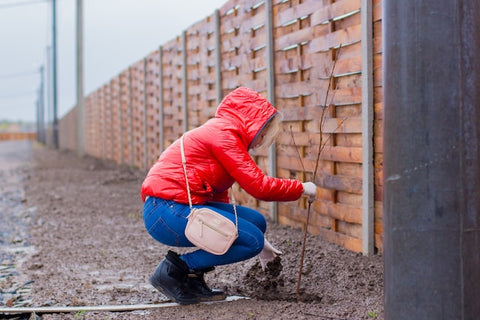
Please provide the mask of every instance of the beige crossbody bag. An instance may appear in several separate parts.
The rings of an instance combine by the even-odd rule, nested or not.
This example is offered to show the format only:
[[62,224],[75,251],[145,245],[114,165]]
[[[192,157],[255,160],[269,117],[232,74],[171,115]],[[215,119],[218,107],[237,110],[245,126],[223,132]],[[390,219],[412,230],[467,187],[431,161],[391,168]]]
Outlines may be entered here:
[[187,218],[188,220],[185,231],[185,235],[189,241],[199,248],[216,255],[221,255],[226,253],[238,236],[238,220],[235,201],[232,193],[232,202],[235,215],[235,224],[230,220],[222,215],[208,208],[193,208],[187,174],[185,152],[184,153],[183,135],[180,140],[182,163],[185,175],[187,192],[190,209],[190,213]]

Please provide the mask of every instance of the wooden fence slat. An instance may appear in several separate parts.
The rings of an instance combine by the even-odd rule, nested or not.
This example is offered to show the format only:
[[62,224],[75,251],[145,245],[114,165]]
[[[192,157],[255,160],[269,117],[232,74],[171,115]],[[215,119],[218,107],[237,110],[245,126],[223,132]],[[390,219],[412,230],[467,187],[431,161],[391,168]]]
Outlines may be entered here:
[[303,29],[301,29],[292,33],[287,34],[277,38],[274,41],[275,46],[278,50],[282,50],[293,45],[297,45],[303,42],[306,42],[311,41],[312,37],[313,37],[311,29],[307,28]]
[[358,178],[349,177],[345,176],[333,175],[323,175],[325,176],[320,176],[316,179],[315,183],[326,188],[361,194],[362,190],[362,180]]
[[322,8],[313,13],[311,17],[311,22],[312,26],[323,24],[327,21],[338,18],[347,14],[353,12],[360,10],[361,6],[361,0],[340,0]]
[[312,15],[312,13],[325,7],[322,1],[314,0],[309,0],[311,1],[306,1],[298,5],[292,7],[279,13],[274,21],[275,25],[282,26],[294,20],[307,16]]
[[357,207],[339,203],[335,203],[324,201],[315,201],[314,203],[315,211],[333,218],[347,222],[351,223],[362,224],[362,211],[361,207]]
[[[344,247],[349,250],[356,252],[362,252],[362,243],[361,239],[356,238],[349,236],[327,229],[319,227],[315,225],[309,225],[309,233],[316,235],[319,235],[326,239],[330,242]],[[296,221],[291,218],[291,216],[281,214],[279,217],[279,221],[281,224],[288,225],[299,228],[303,228],[304,224],[303,222]]]
[[382,0],[374,0],[373,3],[373,21],[375,22],[383,19]]
[[327,35],[325,38],[317,38],[311,40],[308,47],[308,51],[311,53],[330,50],[328,49],[332,48],[337,47],[341,45],[345,45],[361,41],[361,25],[357,25],[348,28],[339,30]]

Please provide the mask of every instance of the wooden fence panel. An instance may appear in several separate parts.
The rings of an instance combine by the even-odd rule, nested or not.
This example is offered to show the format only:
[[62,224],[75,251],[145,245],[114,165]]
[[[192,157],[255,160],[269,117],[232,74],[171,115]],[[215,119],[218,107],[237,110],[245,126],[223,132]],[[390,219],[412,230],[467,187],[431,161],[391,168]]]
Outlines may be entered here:
[[112,159],[118,164],[120,164],[120,149],[121,125],[120,120],[121,116],[120,101],[120,76],[118,75],[112,79],[110,83],[111,119],[111,147]]
[[130,99],[130,69],[127,69],[120,74],[119,79],[120,108],[120,118],[121,134],[119,146],[120,150],[120,164],[129,163],[130,165],[130,149],[131,131],[130,124],[131,120]]
[[99,107],[97,101],[97,97],[99,93],[99,89],[89,95],[86,100],[87,102],[86,125],[89,129],[89,135],[86,136],[87,141],[86,141],[88,148],[87,153],[95,157],[100,157],[98,150],[99,138],[97,123],[98,114]]
[[[360,6],[360,1],[340,1],[333,3],[329,1],[304,1],[296,6],[292,6],[287,2],[280,2],[274,6],[276,65],[275,71],[277,107],[285,114],[284,129],[279,140],[277,160],[279,171],[286,178],[296,178],[304,181],[312,179],[318,153],[320,161],[315,182],[322,188],[322,196],[315,204],[315,209],[310,228],[313,233],[325,233],[325,229],[344,235],[333,239],[337,241],[347,242],[357,251],[361,250],[361,199],[357,194],[361,193],[361,163],[362,159],[361,138],[361,85]],[[304,217],[293,212],[305,210],[306,204],[303,199],[297,202],[282,204],[279,218],[281,222],[304,228]],[[328,208],[341,208],[347,205],[354,216],[347,219],[336,211]]]
[[105,141],[105,158],[111,160],[113,159],[113,120],[112,99],[111,80],[104,86],[104,101],[105,105],[104,114],[104,119]]
[[98,91],[96,97],[96,102],[98,106],[98,107],[95,120],[96,120],[95,126],[97,129],[97,153],[98,157],[102,158],[106,157],[104,155],[104,143],[105,139],[104,128],[104,114],[103,109],[104,111],[103,87],[101,87]]
[[86,113],[85,124],[88,129],[88,133],[86,136],[86,146],[87,146],[86,150],[87,154],[91,155],[95,157],[99,157],[98,152],[98,141],[97,143],[98,135],[98,130],[96,126],[96,118],[98,110],[98,106],[97,101],[98,90],[93,92],[88,96],[86,98]]
[[63,132],[63,134],[59,136],[59,147],[66,149],[76,150],[77,142],[76,122],[77,120],[77,108],[72,108],[63,118],[59,120],[58,124],[59,128],[59,131]]
[[99,107],[97,120],[97,124],[99,135],[99,156],[105,159],[107,158],[106,145],[106,139],[105,112],[106,108],[105,103],[105,99],[106,95],[105,90],[105,86],[102,86],[99,90],[99,95],[97,96],[98,102]]
[[85,96],[85,134],[84,132],[85,138],[85,153],[88,154],[92,154],[92,142],[93,138],[92,121],[92,112],[94,108],[94,106],[92,102],[92,95]]
[[159,79],[160,61],[159,52],[156,51],[147,56],[146,65],[147,70],[146,77],[146,93],[147,131],[146,143],[147,149],[147,166],[148,168],[154,164],[160,155],[160,125],[159,102],[160,96]]
[[197,127],[205,122],[214,116],[217,106],[216,83],[216,61],[215,20],[213,14],[205,19],[193,25],[186,32],[187,42],[187,69],[188,95],[187,106],[188,104],[189,129]]
[[132,83],[132,120],[133,152],[133,165],[139,168],[143,168],[144,164],[144,122],[145,96],[144,73],[144,60],[141,60],[133,64],[131,71]]
[[163,47],[163,59],[162,63],[163,67],[163,80],[164,86],[163,90],[164,96],[164,144],[166,148],[178,138],[180,137],[183,132],[183,46],[181,37],[178,37],[166,43]]
[[222,77],[222,96],[224,96],[236,88],[242,86],[246,86],[265,95],[266,97],[266,84],[265,65],[266,61],[265,48],[266,43],[265,30],[265,6],[262,1],[252,1],[238,0],[228,2],[221,10],[221,21],[220,34],[222,41],[221,49]]

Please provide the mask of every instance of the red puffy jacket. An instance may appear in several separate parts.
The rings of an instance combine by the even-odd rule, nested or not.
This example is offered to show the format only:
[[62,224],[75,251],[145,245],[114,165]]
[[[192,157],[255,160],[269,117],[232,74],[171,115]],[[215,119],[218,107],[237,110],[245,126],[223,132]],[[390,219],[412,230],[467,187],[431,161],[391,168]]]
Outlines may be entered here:
[[[258,167],[248,153],[248,149],[257,134],[277,111],[266,99],[256,92],[247,88],[238,88],[226,96],[219,106],[214,117],[201,126],[186,133],[184,137],[184,146],[190,191],[193,204],[204,204],[210,201],[229,202],[228,190],[235,181],[248,193],[259,200],[270,201],[290,201],[298,199],[302,195],[303,189],[301,182],[297,180],[273,178],[266,175]],[[150,170],[142,185],[141,193],[143,201],[148,195],[187,204],[188,200],[185,178],[181,160],[180,141],[177,140],[163,152],[158,160]]]

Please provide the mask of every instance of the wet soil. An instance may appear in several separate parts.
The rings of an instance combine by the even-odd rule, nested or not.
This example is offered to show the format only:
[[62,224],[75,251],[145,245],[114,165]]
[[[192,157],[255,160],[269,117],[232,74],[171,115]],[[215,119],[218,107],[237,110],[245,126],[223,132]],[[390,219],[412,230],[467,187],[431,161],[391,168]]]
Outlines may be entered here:
[[[79,158],[73,152],[52,150],[35,144],[16,159],[9,159],[17,164],[15,169],[2,169],[6,162],[0,160],[0,174],[16,176],[16,192],[1,184],[0,199],[9,198],[10,202],[0,202],[2,208],[1,219],[5,219],[5,212],[16,212],[22,219],[15,224],[25,226],[12,244],[11,235],[6,246],[20,246],[32,248],[18,254],[25,261],[17,265],[10,258],[10,265],[14,264],[16,273],[23,278],[16,280],[9,276],[11,286],[27,288],[15,298],[5,297],[0,303],[6,306],[6,298],[23,302],[17,305],[44,306],[72,306],[118,304],[159,303],[168,299],[148,284],[148,278],[158,263],[170,248],[154,241],[145,230],[141,216],[142,203],[139,192],[145,172],[87,156]],[[94,312],[71,314],[45,314],[36,316],[46,319],[383,319],[383,267],[381,255],[366,257],[327,242],[319,237],[307,236],[306,249],[299,298],[297,294],[298,273],[303,236],[303,231],[269,222],[266,238],[284,253],[263,271],[257,258],[226,266],[220,266],[206,276],[207,283],[213,287],[225,289],[229,294],[247,296],[252,299],[210,304],[203,304],[130,312]],[[1,286],[8,281],[0,277],[0,291],[5,292],[12,289]],[[8,233],[1,229],[3,240]],[[1,260],[5,250],[2,246]]]

